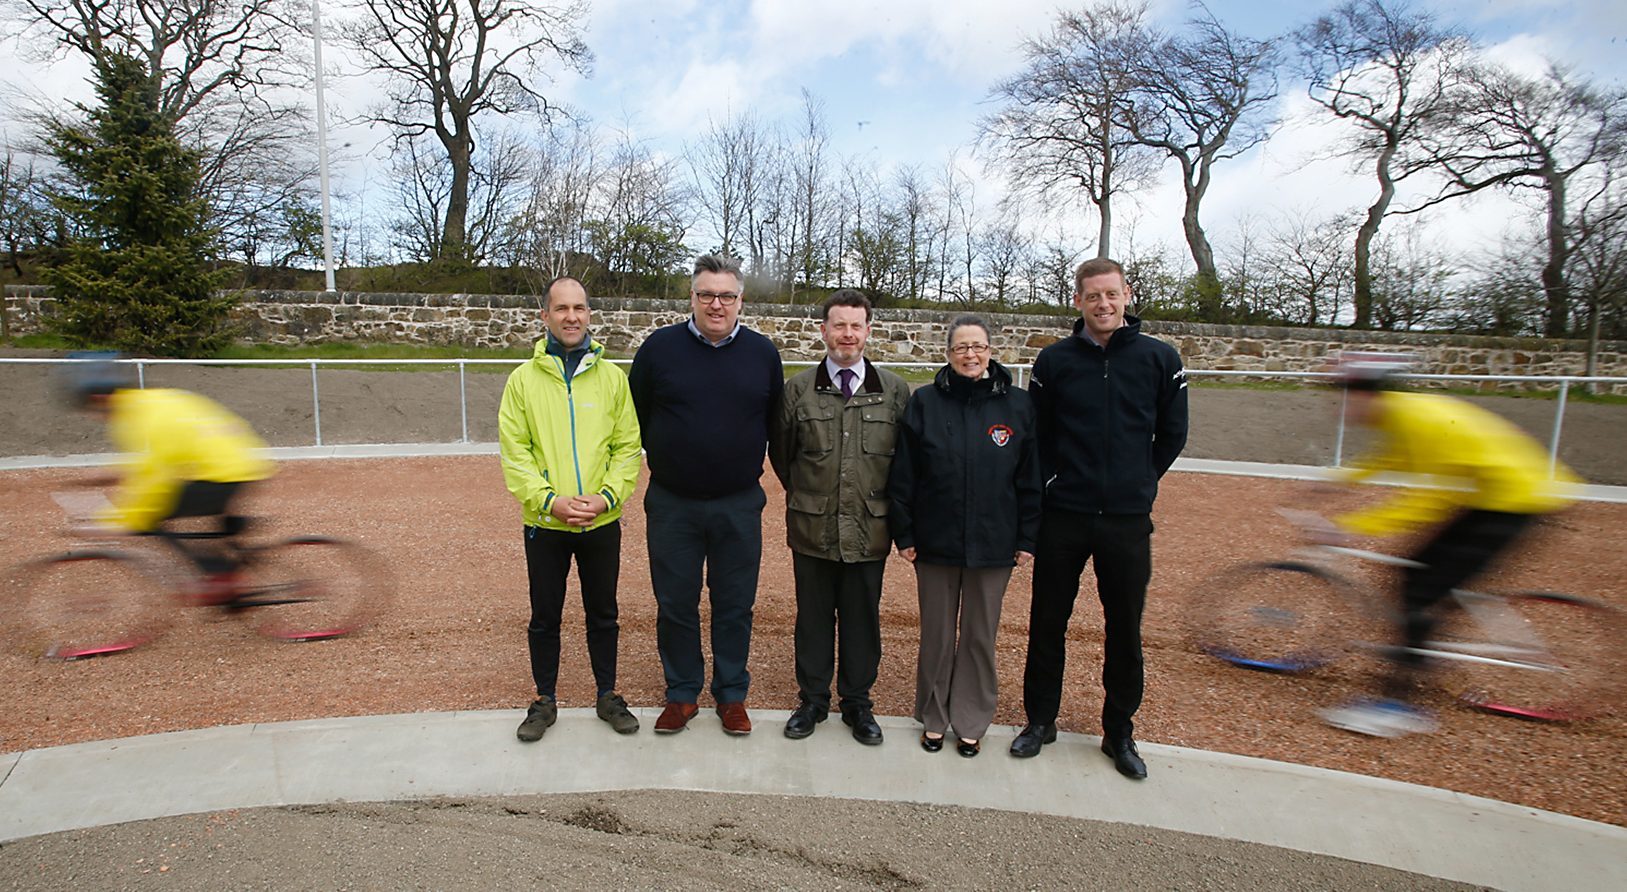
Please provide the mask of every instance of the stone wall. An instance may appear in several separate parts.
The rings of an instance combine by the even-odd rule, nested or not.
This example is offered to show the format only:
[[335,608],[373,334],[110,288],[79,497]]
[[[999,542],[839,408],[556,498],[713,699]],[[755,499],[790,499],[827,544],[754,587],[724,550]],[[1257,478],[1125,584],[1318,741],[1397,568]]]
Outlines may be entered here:
[[[235,309],[235,317],[249,340],[282,344],[367,341],[482,347],[531,345],[544,331],[537,297],[517,295],[441,295],[298,292],[255,292]],[[1189,368],[1199,370],[1314,371],[1342,349],[1414,352],[1422,359],[1421,372],[1447,374],[1580,375],[1586,370],[1584,341],[1493,338],[1451,335],[1150,322],[1143,329],[1176,345]],[[879,361],[939,361],[951,311],[882,309],[875,312],[869,355]],[[687,318],[688,302],[601,297],[594,300],[594,334],[616,354],[629,356],[651,329]],[[822,354],[817,306],[747,303],[741,314],[748,324],[775,340],[787,359],[814,359]],[[989,315],[1001,361],[1028,364],[1044,346],[1068,334],[1077,316]],[[8,286],[4,305],[12,335],[37,331],[52,302],[42,289]],[[1627,377],[1627,342],[1601,343],[1597,374]]]

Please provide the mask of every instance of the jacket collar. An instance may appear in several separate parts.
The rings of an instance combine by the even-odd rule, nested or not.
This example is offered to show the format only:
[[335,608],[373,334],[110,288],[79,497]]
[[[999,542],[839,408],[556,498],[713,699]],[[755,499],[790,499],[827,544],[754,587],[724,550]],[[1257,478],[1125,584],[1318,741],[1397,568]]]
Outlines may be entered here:
[[1082,316],[1074,321],[1073,328],[1074,335],[1093,348],[1108,350],[1116,349],[1139,334],[1141,323],[1141,318],[1132,314],[1126,313],[1124,317],[1124,324],[1111,335],[1107,346],[1099,345],[1084,328],[1084,320]]
[[985,378],[973,381],[958,375],[948,363],[940,369],[934,378],[934,386],[946,395],[967,399],[976,398],[979,394],[990,395],[1003,395],[1011,386],[1013,379],[1010,371],[991,357]]
[[[562,348],[549,332],[545,331],[543,339],[539,340],[534,347],[532,362],[542,368],[550,371],[557,375],[562,375],[559,365],[552,357],[564,358]],[[575,374],[579,374],[603,358],[604,346],[593,339],[591,334],[585,337],[581,346],[570,352],[582,354]]]
[[[865,376],[854,394],[880,394],[883,390],[879,372],[875,364],[867,359],[864,362]],[[840,393],[841,389],[833,380],[829,372],[826,358],[821,358],[815,368],[815,380],[814,385],[816,390]]]

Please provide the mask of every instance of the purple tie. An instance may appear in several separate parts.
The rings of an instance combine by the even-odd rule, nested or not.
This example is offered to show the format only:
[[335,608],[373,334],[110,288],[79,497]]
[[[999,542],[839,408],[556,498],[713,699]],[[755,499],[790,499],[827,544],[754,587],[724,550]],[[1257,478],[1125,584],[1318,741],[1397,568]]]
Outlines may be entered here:
[[838,376],[840,378],[841,388],[845,399],[851,399],[854,389],[853,385],[856,375],[851,369],[839,369]]

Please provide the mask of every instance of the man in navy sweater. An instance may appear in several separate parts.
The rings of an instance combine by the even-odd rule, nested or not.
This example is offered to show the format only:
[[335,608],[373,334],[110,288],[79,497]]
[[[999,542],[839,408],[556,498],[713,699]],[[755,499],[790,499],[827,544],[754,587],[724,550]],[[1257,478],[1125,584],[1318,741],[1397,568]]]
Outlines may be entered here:
[[1045,348],[1035,360],[1029,390],[1036,412],[1040,463],[1045,482],[1040,530],[1035,555],[1023,701],[1028,723],[1009,748],[1013,757],[1032,757],[1056,738],[1066,647],[1066,631],[1087,561],[1093,561],[1104,621],[1102,748],[1122,775],[1140,780],[1147,774],[1134,742],[1132,717],[1141,704],[1144,683],[1141,622],[1151,570],[1151,513],[1159,481],[1185,445],[1188,421],[1186,379],[1179,353],[1168,344],[1140,332],[1140,319],[1125,312],[1133,296],[1120,264],[1101,257],[1082,263],[1076,271],[1075,307],[1082,313],[1072,335]]
[[666,704],[654,727],[658,734],[681,732],[698,711],[697,701],[705,678],[699,607],[704,572],[711,607],[712,693],[725,733],[747,735],[752,727],[744,704],[750,680],[747,663],[762,544],[761,517],[766,499],[760,483],[771,417],[785,382],[779,353],[770,340],[738,323],[744,283],[738,260],[710,255],[697,258],[692,279],[692,315],[687,321],[657,329],[636,352],[629,379],[651,475],[644,501],[651,580],[658,606],[657,641],[666,680]]

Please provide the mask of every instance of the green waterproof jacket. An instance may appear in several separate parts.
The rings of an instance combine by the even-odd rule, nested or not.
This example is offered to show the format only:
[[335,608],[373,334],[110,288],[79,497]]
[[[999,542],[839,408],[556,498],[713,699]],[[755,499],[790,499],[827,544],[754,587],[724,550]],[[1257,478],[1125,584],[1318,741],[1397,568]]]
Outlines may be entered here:
[[549,512],[555,498],[594,493],[604,495],[609,507],[587,529],[595,529],[617,520],[635,488],[641,464],[640,430],[624,370],[604,359],[602,346],[592,342],[567,383],[564,357],[548,353],[546,336],[536,347],[533,358],[513,371],[507,381],[499,408],[499,441],[501,462],[506,486],[522,505],[525,524],[554,530],[585,531],[561,522]]
[[769,459],[787,494],[787,543],[793,551],[818,558],[849,563],[885,559],[890,551],[887,483],[898,435],[898,425],[909,399],[910,387],[901,377],[867,362],[865,378],[851,399],[845,399],[822,362],[787,381],[778,411],[770,426]]

